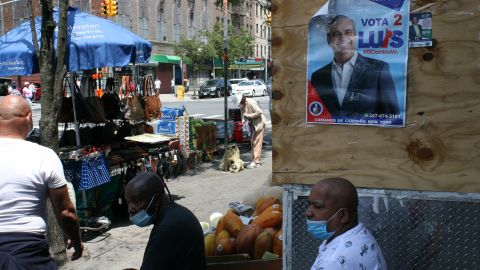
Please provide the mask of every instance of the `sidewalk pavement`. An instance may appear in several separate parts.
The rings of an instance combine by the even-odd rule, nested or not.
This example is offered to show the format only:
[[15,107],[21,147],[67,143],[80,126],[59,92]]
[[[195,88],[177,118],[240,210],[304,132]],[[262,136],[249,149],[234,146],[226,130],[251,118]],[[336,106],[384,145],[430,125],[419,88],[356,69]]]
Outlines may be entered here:
[[[176,178],[166,182],[172,194],[179,198],[176,202],[185,206],[193,212],[199,221],[209,222],[209,216],[215,212],[225,213],[230,202],[242,202],[245,196],[250,195],[266,184],[272,169],[271,127],[267,126],[262,155],[262,164],[260,168],[248,169],[235,173],[223,172],[218,169],[220,157],[216,157],[213,162],[201,163],[197,164],[195,168]],[[112,224],[112,228],[101,236],[85,243],[85,251],[83,257],[75,261],[69,261],[58,269],[62,270],[85,270],[89,269],[116,270],[132,267],[139,269],[152,226],[141,228],[131,224],[128,219]],[[242,159],[247,165],[250,160],[249,143],[240,145]],[[73,250],[68,250],[67,255],[71,257]]]
[[160,98],[161,102],[177,102],[181,101],[186,102],[198,99],[198,95],[195,95],[196,93],[193,87],[191,87],[189,91],[185,93],[183,99],[177,97],[173,94],[160,94]]

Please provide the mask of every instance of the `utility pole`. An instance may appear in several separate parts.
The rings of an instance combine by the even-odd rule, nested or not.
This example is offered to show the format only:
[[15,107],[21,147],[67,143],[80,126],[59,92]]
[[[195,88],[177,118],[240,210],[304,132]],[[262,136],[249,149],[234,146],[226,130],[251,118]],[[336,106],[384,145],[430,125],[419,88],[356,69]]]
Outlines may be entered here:
[[226,159],[227,155],[226,154],[228,143],[228,106],[227,102],[228,96],[228,87],[227,83],[228,63],[229,60],[228,55],[228,35],[227,37],[228,32],[227,30],[228,24],[227,22],[228,0],[223,0],[223,9],[224,31],[224,53],[223,57],[224,69],[224,158],[224,171],[228,171],[229,164]]

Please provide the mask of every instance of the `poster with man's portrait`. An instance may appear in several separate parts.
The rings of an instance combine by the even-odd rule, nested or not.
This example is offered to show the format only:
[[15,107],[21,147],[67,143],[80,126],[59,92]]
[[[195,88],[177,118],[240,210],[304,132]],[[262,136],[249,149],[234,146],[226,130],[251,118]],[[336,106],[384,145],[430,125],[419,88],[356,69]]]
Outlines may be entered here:
[[365,125],[387,127],[404,127],[405,121],[406,82],[408,49],[409,1],[405,0],[331,0],[316,13],[309,23],[308,38],[306,102],[306,123],[314,124]]

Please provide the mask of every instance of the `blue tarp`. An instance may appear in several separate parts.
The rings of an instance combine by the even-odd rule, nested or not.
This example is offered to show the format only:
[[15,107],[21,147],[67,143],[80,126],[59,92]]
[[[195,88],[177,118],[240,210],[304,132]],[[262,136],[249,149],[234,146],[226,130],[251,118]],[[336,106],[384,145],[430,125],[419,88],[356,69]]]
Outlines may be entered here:
[[[131,63],[148,63],[152,46],[150,42],[111,21],[87,13],[81,12],[77,9],[69,7],[68,12],[67,47],[67,56],[65,62],[68,71],[76,71],[104,67],[118,67],[125,66]],[[26,22],[0,37],[0,76],[28,75],[39,72],[38,61],[35,55],[33,46],[30,22]],[[35,18],[37,35],[40,43],[41,33],[41,16]],[[54,20],[58,22],[59,11],[55,9],[53,14]],[[55,45],[57,37],[57,32],[55,32]]]

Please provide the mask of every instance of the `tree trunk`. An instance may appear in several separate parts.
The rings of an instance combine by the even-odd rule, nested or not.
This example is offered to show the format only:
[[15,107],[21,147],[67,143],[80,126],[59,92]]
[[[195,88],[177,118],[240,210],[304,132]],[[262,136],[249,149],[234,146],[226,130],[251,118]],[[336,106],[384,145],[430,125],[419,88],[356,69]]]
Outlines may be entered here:
[[[41,133],[41,140],[43,145],[52,149],[58,153],[58,125],[57,121],[63,95],[62,82],[67,70],[64,65],[66,44],[68,1],[59,1],[58,41],[56,51],[54,41],[54,31],[57,25],[53,18],[53,1],[41,0],[42,19],[41,30],[41,49],[36,51],[39,60],[42,88],[41,111],[40,127]],[[63,230],[62,230],[57,222],[50,203],[48,201],[48,232],[47,234],[50,247],[50,252],[55,261],[61,265],[66,261],[66,248]]]

